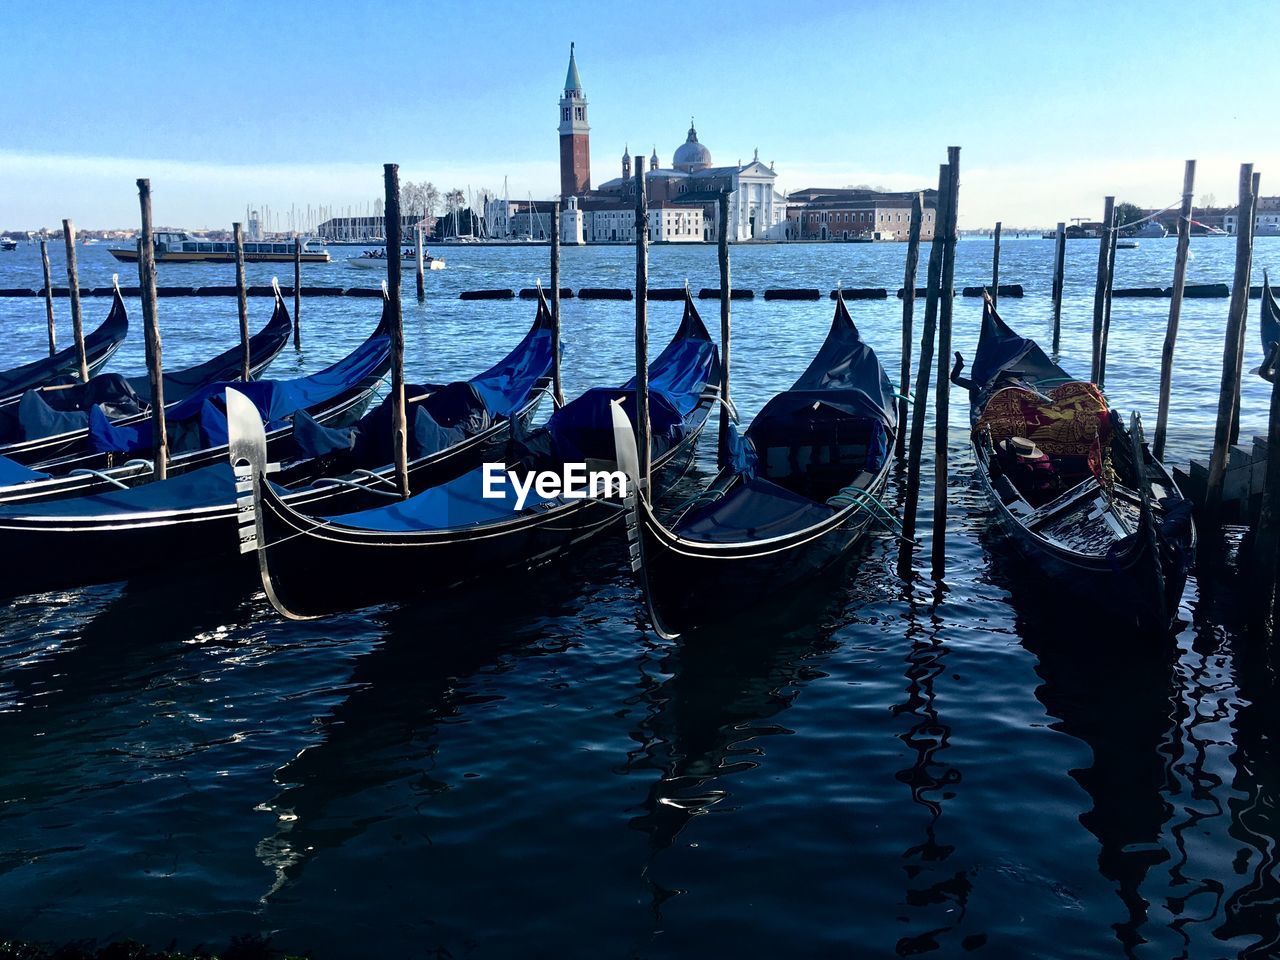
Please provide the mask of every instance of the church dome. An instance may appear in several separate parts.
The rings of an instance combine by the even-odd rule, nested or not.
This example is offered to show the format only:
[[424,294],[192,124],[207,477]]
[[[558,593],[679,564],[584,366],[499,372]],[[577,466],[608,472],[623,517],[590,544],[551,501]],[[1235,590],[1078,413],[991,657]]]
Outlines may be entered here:
[[691,126],[685,143],[678,147],[673,156],[673,168],[687,172],[692,172],[709,167],[711,163],[711,155],[709,149],[699,142],[696,130],[691,121]]

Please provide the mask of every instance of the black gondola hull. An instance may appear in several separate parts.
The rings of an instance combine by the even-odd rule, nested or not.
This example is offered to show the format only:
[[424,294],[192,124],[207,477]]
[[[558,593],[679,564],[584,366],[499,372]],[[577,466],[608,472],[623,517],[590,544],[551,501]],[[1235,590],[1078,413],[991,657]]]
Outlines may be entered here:
[[[319,524],[313,517],[294,509],[268,488],[263,489],[257,506],[266,556],[259,559],[264,584],[277,608],[299,618],[317,617],[344,610],[430,595],[482,580],[499,581],[502,573],[522,572],[554,562],[575,546],[621,524],[624,507],[618,500],[580,499],[544,513],[522,514],[505,523],[396,534]],[[705,397],[692,417],[694,428],[653,466],[653,483],[659,493],[669,490],[689,468],[713,401]]]
[[[864,509],[849,507],[833,515],[830,521],[773,541],[746,542],[714,545],[683,539],[657,521],[647,503],[633,504],[633,520],[629,519],[629,536],[633,544],[633,568],[641,576],[652,623],[665,636],[679,636],[704,625],[732,620],[771,600],[775,600],[833,570],[859,549],[873,524],[873,517]],[[867,492],[878,499],[883,492],[889,468],[887,463]]]

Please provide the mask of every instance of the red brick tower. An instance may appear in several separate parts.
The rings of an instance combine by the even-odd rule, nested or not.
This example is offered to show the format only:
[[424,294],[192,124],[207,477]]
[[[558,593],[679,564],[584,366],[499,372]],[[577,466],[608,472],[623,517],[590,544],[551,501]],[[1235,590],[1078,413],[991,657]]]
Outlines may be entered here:
[[587,114],[587,102],[584,96],[574,56],[574,47],[571,42],[571,51],[563,97],[560,101],[560,122],[559,127],[560,143],[561,196],[563,201],[572,196],[579,196],[591,189],[589,151],[589,128]]

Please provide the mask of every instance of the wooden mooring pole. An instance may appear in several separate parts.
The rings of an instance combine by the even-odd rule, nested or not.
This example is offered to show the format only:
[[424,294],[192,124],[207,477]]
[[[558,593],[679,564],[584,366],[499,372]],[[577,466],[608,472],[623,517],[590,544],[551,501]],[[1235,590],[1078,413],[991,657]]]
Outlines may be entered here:
[[40,245],[44,282],[44,294],[47,324],[48,346],[50,356],[56,353],[56,330],[51,278],[51,270],[47,247],[47,240],[41,238]]
[[[1241,377],[1236,382],[1231,426],[1228,445],[1238,444],[1241,403],[1241,395],[1246,337],[1243,328],[1238,345],[1237,367]],[[1252,180],[1252,199],[1248,218],[1250,233],[1250,248],[1249,252],[1250,266],[1249,274],[1251,279],[1251,273],[1253,233],[1256,229],[1256,218],[1260,186],[1260,173],[1254,172]],[[1242,326],[1247,326],[1247,298],[1246,300],[1245,317],[1242,321]],[[1246,298],[1250,294],[1246,288]]]
[[1102,334],[1099,355],[1097,385],[1101,390],[1105,387],[1106,365],[1109,342],[1109,333],[1113,300],[1115,262],[1118,238],[1118,227],[1114,221],[1110,233],[1104,306]]
[[1094,383],[1098,382],[1102,343],[1109,257],[1110,257],[1109,230],[1114,221],[1115,196],[1106,196],[1104,203],[1104,213],[1101,223],[1099,242],[1099,249],[1093,313],[1091,379]]
[[933,237],[927,269],[927,290],[925,311],[920,340],[920,358],[917,366],[908,454],[908,476],[903,511],[903,540],[899,566],[899,576],[907,580],[911,569],[911,541],[915,534],[926,412],[932,368],[939,299],[944,225],[947,221],[949,196],[949,166],[943,163],[939,169],[939,178]]
[[895,445],[895,456],[901,460],[905,452],[911,381],[911,354],[913,342],[913,328],[916,278],[923,216],[923,193],[917,192],[912,200],[903,288],[900,376],[899,386],[897,435]]
[[154,241],[150,180],[142,178],[136,180],[139,193],[141,217],[141,236],[139,240],[138,270],[144,329],[146,361],[149,382],[153,430],[153,478],[159,481],[167,478],[168,445],[165,415],[162,344],[158,322]]
[[301,265],[302,239],[299,234],[295,234],[295,242],[293,262],[294,271],[293,294],[294,304],[293,327],[293,337],[295,349],[301,349],[300,309],[301,305]]
[[1222,497],[1231,430],[1240,376],[1240,362],[1249,294],[1253,229],[1253,164],[1246,163],[1241,166],[1239,182],[1239,196],[1235,270],[1224,343],[1222,372],[1217,417],[1202,519],[1203,535],[1200,542],[1206,560],[1211,564],[1218,554],[1222,509]]
[[235,257],[235,276],[241,350],[241,380],[247,382],[251,379],[251,360],[249,323],[247,301],[247,287],[245,273],[245,257],[243,230],[241,222],[232,222]]
[[550,266],[552,291],[551,308],[553,331],[553,356],[552,363],[553,399],[557,409],[565,404],[562,383],[561,356],[561,338],[562,334],[561,319],[561,240],[559,226],[559,202],[554,207],[554,220],[551,241],[551,261]]
[[[994,308],[998,300],[1000,245],[1001,241],[1002,221],[997,221],[994,228],[993,235],[992,277],[990,291],[992,302]],[[942,365],[946,364],[945,356]]]
[[68,279],[73,335],[78,357],[79,377],[82,382],[87,382],[89,375],[83,325],[78,277],[78,265],[76,247],[76,232],[73,222],[69,219],[63,219],[63,226],[66,255],[66,268]]
[[410,492],[408,475],[407,430],[404,373],[404,336],[401,285],[402,273],[402,226],[400,210],[400,190],[397,164],[387,163],[384,168],[385,206],[385,237],[388,278],[388,295],[390,299],[391,341],[391,387],[393,444],[397,483],[401,497],[408,498]]
[[948,147],[948,193],[947,216],[944,229],[943,260],[940,281],[938,321],[938,349],[935,442],[935,474],[932,555],[933,580],[940,581],[945,574],[946,533],[948,506],[949,395],[950,391],[949,368],[952,339],[952,318],[954,294],[954,266],[957,229],[960,147]]
[[1065,231],[1065,222],[1058,222],[1056,230],[1056,241],[1054,275],[1052,292],[1053,300],[1053,318],[1052,353],[1055,357],[1059,354],[1060,346],[1060,334],[1065,265],[1066,238]]
[[1162,352],[1157,418],[1152,445],[1152,454],[1155,460],[1164,461],[1170,401],[1173,363],[1184,291],[1189,250],[1192,208],[1196,165],[1196,160],[1188,160],[1185,165],[1182,198],[1179,216],[1176,256],[1169,314]]
[[415,227],[416,243],[416,293],[418,302],[422,304],[425,300],[425,264],[423,227],[419,224]]
[[720,291],[721,406],[718,412],[719,422],[719,452],[718,463],[727,464],[728,450],[728,434],[730,423],[730,360],[731,338],[731,278],[728,242],[729,218],[729,190],[722,190],[718,198],[717,239]]
[[644,492],[651,492],[650,479],[651,451],[649,437],[649,389],[647,355],[648,350],[647,297],[648,264],[647,260],[648,218],[643,157],[636,157],[635,182],[636,306],[635,332],[636,382],[636,428],[639,465],[639,482]]

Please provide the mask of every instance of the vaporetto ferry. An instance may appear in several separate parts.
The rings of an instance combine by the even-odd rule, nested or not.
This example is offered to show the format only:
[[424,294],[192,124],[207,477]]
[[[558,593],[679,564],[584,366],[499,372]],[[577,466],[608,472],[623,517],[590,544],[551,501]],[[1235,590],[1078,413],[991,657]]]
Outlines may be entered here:
[[[157,232],[154,236],[156,262],[205,262],[226,263],[235,261],[235,244],[231,241],[216,241],[174,232]],[[330,254],[315,240],[300,238],[268,241],[245,241],[244,246],[246,262],[292,262],[295,257],[295,244],[302,243],[300,261],[311,263],[331,261]],[[117,260],[124,262],[138,262],[138,249],[134,247],[111,247],[109,251]]]

